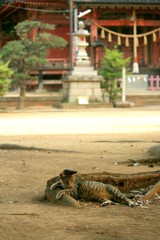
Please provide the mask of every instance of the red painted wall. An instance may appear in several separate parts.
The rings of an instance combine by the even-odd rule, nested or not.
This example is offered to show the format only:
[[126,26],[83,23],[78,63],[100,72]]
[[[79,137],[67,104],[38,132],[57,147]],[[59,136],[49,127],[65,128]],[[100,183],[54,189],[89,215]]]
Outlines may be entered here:
[[50,53],[48,56],[48,58],[60,58],[69,59],[70,55],[69,46],[70,39],[69,30],[69,20],[65,18],[65,16],[61,14],[55,15],[53,14],[48,16],[43,14],[38,17],[38,19],[39,21],[52,24],[55,24],[55,30],[50,31],[48,31],[54,35],[64,38],[68,43],[68,45],[63,49],[50,49]]

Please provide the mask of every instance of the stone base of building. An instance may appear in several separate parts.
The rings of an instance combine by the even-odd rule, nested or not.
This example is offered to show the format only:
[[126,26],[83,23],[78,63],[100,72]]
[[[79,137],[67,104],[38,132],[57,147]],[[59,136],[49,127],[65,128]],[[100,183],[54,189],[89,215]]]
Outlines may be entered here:
[[69,103],[63,103],[55,104],[54,106],[55,108],[64,109],[97,109],[112,108],[113,106],[114,105],[110,103],[100,102],[96,102],[87,104]]
[[63,95],[64,101],[71,103],[78,103],[83,99],[85,103],[86,104],[96,102],[103,102],[102,93],[100,84],[103,79],[103,77],[102,76],[98,76],[97,71],[94,70],[93,67],[89,66],[77,66],[72,73],[68,78],[68,79],[64,81],[63,90]]

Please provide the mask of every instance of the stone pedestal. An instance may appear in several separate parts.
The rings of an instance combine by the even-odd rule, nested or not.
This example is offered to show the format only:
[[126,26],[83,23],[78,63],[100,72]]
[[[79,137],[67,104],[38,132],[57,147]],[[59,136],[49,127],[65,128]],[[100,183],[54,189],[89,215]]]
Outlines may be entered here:
[[65,82],[64,80],[63,91],[63,96],[65,101],[69,103],[87,104],[92,102],[103,102],[101,89],[100,87],[100,83],[103,79],[102,77],[97,75],[99,74],[95,71],[93,67],[90,66],[90,59],[86,51],[86,47],[90,44],[86,41],[86,38],[90,36],[90,34],[87,30],[83,29],[85,28],[84,24],[81,20],[79,23],[79,29],[76,33],[72,34],[77,37],[78,37],[78,53],[76,57],[76,66],[72,72],[71,74]]
[[[89,66],[76,66],[74,70],[67,80],[64,81],[64,84],[63,89],[64,93],[63,95],[65,100],[70,103],[78,103],[80,104],[84,102],[84,104],[96,102],[103,102],[101,89],[100,87],[100,83],[103,79],[103,77],[102,76],[98,76],[97,71],[94,70],[93,67]],[[86,101],[80,101],[80,99],[86,99]]]

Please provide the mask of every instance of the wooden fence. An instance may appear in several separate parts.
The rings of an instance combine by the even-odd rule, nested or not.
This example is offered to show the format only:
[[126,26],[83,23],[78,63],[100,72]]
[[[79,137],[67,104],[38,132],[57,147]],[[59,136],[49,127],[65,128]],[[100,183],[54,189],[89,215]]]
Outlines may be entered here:
[[152,74],[148,79],[148,89],[153,91],[154,90],[160,90],[160,77],[158,74],[155,78]]

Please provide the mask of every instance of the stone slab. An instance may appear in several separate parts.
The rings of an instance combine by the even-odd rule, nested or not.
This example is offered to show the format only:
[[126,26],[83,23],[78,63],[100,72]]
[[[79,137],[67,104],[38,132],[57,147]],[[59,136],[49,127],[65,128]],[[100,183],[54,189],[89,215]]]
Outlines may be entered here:
[[115,102],[114,105],[114,107],[119,108],[129,108],[134,106],[134,103],[130,102]]

